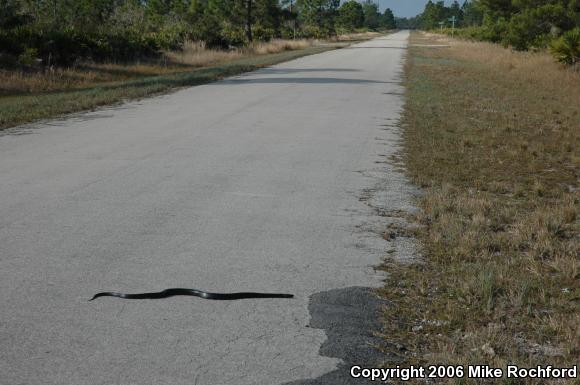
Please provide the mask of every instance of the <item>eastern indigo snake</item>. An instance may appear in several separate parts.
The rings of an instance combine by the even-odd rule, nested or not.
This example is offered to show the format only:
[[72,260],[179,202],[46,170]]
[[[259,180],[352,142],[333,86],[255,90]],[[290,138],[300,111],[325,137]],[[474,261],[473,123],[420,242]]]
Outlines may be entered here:
[[91,301],[97,298],[106,296],[122,298],[123,299],[160,299],[175,296],[194,296],[211,300],[236,300],[256,298],[294,298],[293,294],[269,293],[243,292],[233,293],[211,293],[196,289],[176,288],[172,288],[157,292],[129,294],[115,292],[102,292],[94,295]]

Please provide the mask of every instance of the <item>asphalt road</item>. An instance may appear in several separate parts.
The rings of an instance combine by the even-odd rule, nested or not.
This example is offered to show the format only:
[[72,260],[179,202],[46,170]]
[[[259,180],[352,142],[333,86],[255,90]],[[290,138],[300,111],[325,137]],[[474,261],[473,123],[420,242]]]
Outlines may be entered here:
[[[383,276],[374,270],[389,246],[380,236],[381,219],[375,211],[379,203],[387,210],[409,207],[408,185],[384,160],[397,149],[398,132],[393,126],[403,108],[400,81],[408,33],[402,32],[346,48],[303,58],[230,79],[116,107],[3,132],[0,139],[0,384],[135,384],[270,385],[321,376],[337,367],[339,359],[318,355],[326,336],[323,330],[309,327],[308,300],[312,294],[338,288],[379,285]],[[294,293],[295,299],[270,299],[221,302],[189,297],[133,301],[110,298],[87,301],[95,292],[113,290],[127,292],[156,291],[171,287],[189,287],[218,292],[251,291]]]

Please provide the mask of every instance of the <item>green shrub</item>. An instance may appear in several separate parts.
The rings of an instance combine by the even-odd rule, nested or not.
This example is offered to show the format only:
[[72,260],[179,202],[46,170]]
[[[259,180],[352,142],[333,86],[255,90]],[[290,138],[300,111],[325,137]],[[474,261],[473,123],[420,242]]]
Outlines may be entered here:
[[269,41],[277,37],[277,34],[275,29],[266,27],[259,24],[258,24],[253,28],[253,32],[254,38],[255,40],[264,41]]
[[568,31],[578,26],[580,22],[580,3],[576,0],[568,5],[566,1],[552,1],[510,0],[501,2],[483,1],[477,3],[483,16],[480,26],[473,26],[459,29],[456,34],[461,37],[500,43],[506,47],[511,47],[516,50],[542,50],[548,47],[552,39],[563,31]]
[[[455,29],[454,34],[459,37],[469,39],[480,41],[489,41],[495,43],[504,43],[505,41],[508,29],[508,25],[506,21],[502,19],[495,22],[491,22],[484,26],[474,26],[463,28]],[[450,36],[452,32],[452,28],[447,28],[442,31]]]
[[311,38],[322,39],[327,37],[331,35],[330,31],[326,28],[314,25],[306,25],[301,28],[300,35],[300,37],[305,38]]
[[4,53],[16,56],[22,64],[30,58],[32,53],[46,64],[68,66],[80,59],[89,59],[97,61],[128,61],[140,57],[146,57],[157,56],[163,44],[167,44],[167,40],[164,36],[144,35],[137,31],[131,31],[104,33],[92,32],[94,33],[81,32],[71,29],[43,31],[32,26],[24,26],[5,31],[0,31],[0,44]]
[[550,33],[553,28],[566,30],[571,28],[573,25],[565,8],[560,4],[547,4],[536,7],[526,9],[522,12],[513,15],[509,23],[509,29],[506,38],[506,43],[517,50],[527,50],[531,48],[545,48],[548,44],[550,40]]
[[245,29],[241,27],[228,22],[224,22],[222,26],[222,30],[220,36],[222,41],[222,45],[229,46],[243,46],[247,42],[247,38]]
[[[291,25],[289,26],[281,26],[280,31],[280,37],[283,39],[293,39],[294,37],[294,29]],[[299,33],[299,32],[297,29],[296,32],[297,36]]]
[[23,66],[33,66],[38,58],[38,52],[36,48],[26,48],[18,57],[18,64],[22,65]]
[[580,59],[580,28],[576,28],[565,33],[560,37],[552,42],[549,49],[558,62],[576,66]]

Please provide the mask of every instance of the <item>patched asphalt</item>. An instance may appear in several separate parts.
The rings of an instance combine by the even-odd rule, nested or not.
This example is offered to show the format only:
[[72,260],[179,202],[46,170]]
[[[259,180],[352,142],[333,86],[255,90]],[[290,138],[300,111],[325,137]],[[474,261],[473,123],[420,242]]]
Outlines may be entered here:
[[[367,288],[380,286],[385,276],[374,269],[389,251],[398,258],[412,258],[414,243],[407,239],[386,241],[382,235],[389,222],[400,220],[388,213],[411,209],[412,186],[387,160],[399,150],[400,134],[397,124],[404,104],[401,80],[409,32],[401,32],[350,47],[310,56],[221,81],[123,105],[5,131],[0,137],[0,384],[183,384],[220,385],[331,384],[347,384],[344,367],[357,361],[375,361],[377,352],[365,350],[377,324],[375,302]],[[222,302],[189,297],[133,301],[110,298],[87,301],[99,291],[150,292],[173,287],[195,288],[213,292],[249,291],[294,293],[295,299],[257,299]]]
[[[320,351],[321,355],[340,359],[341,361],[336,369],[317,378],[300,380],[285,385],[369,385],[375,383],[369,379],[360,376],[360,369],[382,367],[386,364],[392,365],[400,362],[399,357],[382,353],[381,348],[389,343],[376,334],[382,330],[381,319],[381,313],[388,304],[385,300],[380,299],[373,289],[365,287],[350,287],[346,288],[330,290],[312,295],[309,306],[311,317],[309,327],[321,329],[326,333],[327,339],[322,345]],[[356,366],[360,368],[353,370],[351,376],[351,369]]]

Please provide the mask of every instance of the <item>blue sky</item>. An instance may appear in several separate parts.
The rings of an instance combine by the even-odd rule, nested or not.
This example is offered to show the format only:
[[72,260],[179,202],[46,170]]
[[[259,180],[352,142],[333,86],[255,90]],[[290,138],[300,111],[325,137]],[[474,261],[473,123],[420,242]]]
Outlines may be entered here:
[[[428,0],[379,0],[381,12],[382,11],[387,8],[391,8],[393,11],[396,17],[409,17],[414,16],[420,13],[423,9]],[[447,0],[444,2],[448,5],[452,3],[452,0]],[[460,0],[460,4],[464,1]]]

